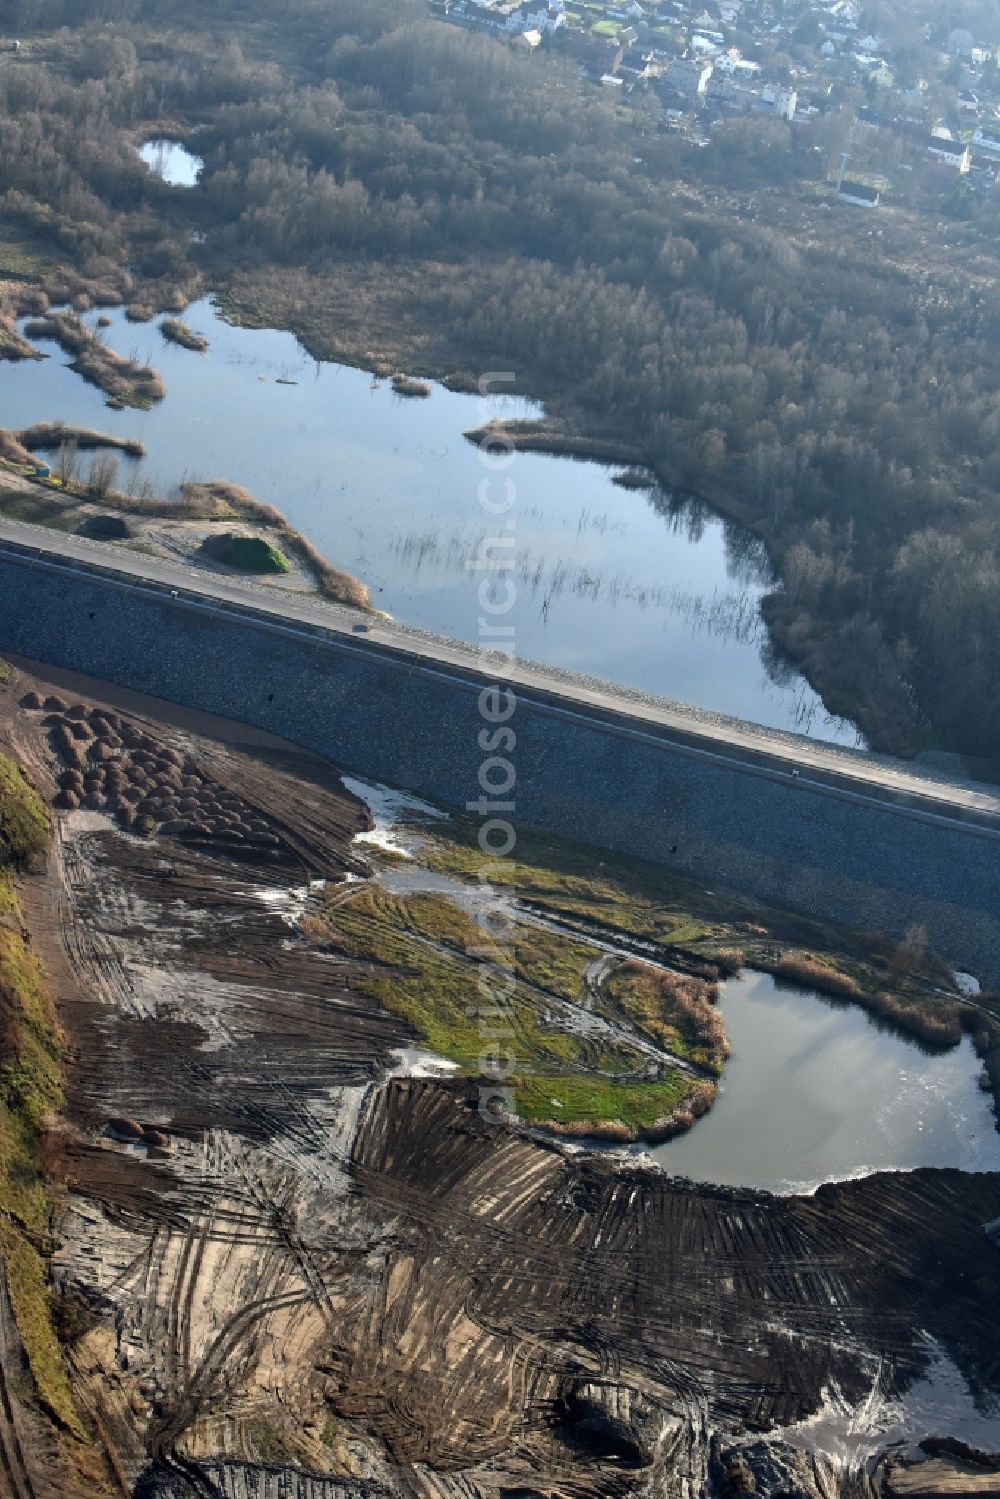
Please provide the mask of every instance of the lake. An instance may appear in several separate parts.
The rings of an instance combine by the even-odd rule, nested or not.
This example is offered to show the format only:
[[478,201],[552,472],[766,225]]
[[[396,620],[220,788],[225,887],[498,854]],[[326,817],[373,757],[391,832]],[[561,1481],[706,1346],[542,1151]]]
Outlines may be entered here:
[[749,972],[725,985],[720,1005],[733,1049],[715,1107],[690,1133],[652,1149],[652,1157],[669,1173],[723,1185],[759,1187],[782,1193],[814,1190],[822,1181],[847,1179],[882,1170],[949,1167],[970,1171],[1000,1171],[1000,1135],[996,1128],[991,1097],[977,1086],[982,1069],[968,1038],[950,1052],[931,1051],[853,1005],[780,984],[768,975]]
[[[62,352],[49,343],[45,363],[0,364],[0,421],[11,428],[53,418],[141,439],[149,452],[142,471],[164,493],[185,479],[227,477],[279,507],[331,560],[365,580],[375,604],[409,624],[475,643],[479,637],[479,578],[472,565],[486,537],[502,533],[516,538],[517,603],[504,623],[514,623],[518,655],[769,725],[851,744],[859,742],[854,726],[828,716],[819,698],[795,671],[771,660],[758,605],[771,577],[759,543],[700,504],[653,489],[618,488],[605,466],[536,454],[516,454],[506,472],[490,474],[463,433],[491,416],[537,416],[537,407],[499,395],[488,401],[433,386],[428,399],[405,399],[361,370],[313,360],[290,333],[232,328],[204,300],[188,309],[184,320],[211,343],[203,356],[166,343],[156,324],[130,324],[118,309],[105,335],[114,350],[150,361],[164,375],[168,398],[149,413],[108,410],[103,396],[72,373]],[[505,498],[508,479],[516,499],[502,519],[489,516],[480,502],[480,484],[489,478],[489,499]]]

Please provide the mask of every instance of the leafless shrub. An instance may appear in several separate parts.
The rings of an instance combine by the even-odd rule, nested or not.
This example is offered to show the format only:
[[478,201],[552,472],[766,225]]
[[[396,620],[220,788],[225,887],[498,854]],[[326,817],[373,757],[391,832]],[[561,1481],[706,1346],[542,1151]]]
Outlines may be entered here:
[[830,967],[807,954],[786,953],[779,961],[774,970],[777,977],[812,988],[820,992],[847,998],[859,998],[863,993],[862,988],[854,978]]
[[90,497],[97,500],[105,500],[114,490],[118,472],[118,463],[110,453],[100,453],[92,459],[87,482],[87,492]]

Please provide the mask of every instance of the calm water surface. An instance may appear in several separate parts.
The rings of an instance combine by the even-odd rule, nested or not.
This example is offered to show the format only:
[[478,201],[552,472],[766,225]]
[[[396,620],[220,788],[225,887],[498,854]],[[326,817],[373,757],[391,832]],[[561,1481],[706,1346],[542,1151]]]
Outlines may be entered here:
[[196,184],[204,163],[178,143],[167,139],[154,139],[144,144],[139,150],[139,154],[148,167],[170,185],[175,186],[192,187]]
[[1000,1171],[1000,1134],[996,1129],[990,1096],[977,1086],[981,1067],[968,1038],[950,1052],[933,1052],[891,1030],[857,1007],[828,1000],[811,992],[779,986],[769,975],[750,973],[726,984],[720,1008],[734,1049],[716,1106],[690,1133],[651,1152],[668,1172],[718,1184],[761,1187],[784,1193],[882,1170],[949,1167],[972,1171]]
[[[506,473],[490,475],[463,433],[492,415],[536,415],[529,403],[500,398],[488,402],[435,387],[427,400],[404,400],[360,370],[313,361],[289,333],[234,329],[206,301],[189,308],[184,319],[211,341],[204,356],[167,344],[156,325],[132,325],[117,311],[105,336],[115,350],[147,359],[165,376],[168,398],[150,413],[110,411],[99,392],[72,374],[58,348],[45,363],[0,366],[0,424],[11,427],[54,418],[141,438],[149,452],[142,472],[164,493],[185,478],[228,478],[278,506],[327,556],[368,582],[375,602],[403,621],[472,642],[478,640],[480,574],[473,567],[483,542],[513,521],[518,574],[518,604],[503,622],[515,624],[518,654],[764,723],[850,743],[858,742],[853,727],[827,715],[819,699],[795,672],[769,664],[758,601],[768,582],[767,566],[754,539],[694,503],[674,500],[659,489],[628,491],[613,485],[608,468],[540,455],[518,453]],[[479,498],[483,478],[491,479],[490,499],[504,499],[507,478],[514,484],[516,504],[500,518],[485,514]]]

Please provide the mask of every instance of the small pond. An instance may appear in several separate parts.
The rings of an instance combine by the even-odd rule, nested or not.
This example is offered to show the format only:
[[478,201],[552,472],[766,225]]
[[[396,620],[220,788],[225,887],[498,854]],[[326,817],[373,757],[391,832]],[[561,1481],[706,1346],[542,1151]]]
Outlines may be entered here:
[[139,150],[139,154],[150,170],[170,186],[195,187],[204,162],[178,143],[167,139],[155,139],[145,143]]
[[[0,365],[0,424],[14,428],[50,418],[141,439],[149,450],[142,472],[164,494],[186,478],[229,478],[275,505],[332,560],[368,582],[374,602],[404,622],[475,643],[482,613],[475,562],[487,537],[507,534],[515,543],[517,602],[503,623],[513,624],[518,655],[777,727],[853,744],[858,740],[853,726],[827,715],[819,698],[795,671],[771,660],[758,605],[771,579],[759,543],[700,504],[651,488],[621,489],[604,466],[536,454],[516,454],[506,473],[490,473],[463,433],[492,416],[533,416],[538,408],[499,395],[489,400],[433,386],[427,399],[404,399],[360,369],[314,361],[290,333],[232,328],[206,300],[187,309],[185,321],[210,341],[208,353],[197,354],[167,343],[156,324],[131,324],[116,310],[105,335],[115,351],[147,360],[162,372],[168,397],[150,412],[110,411],[101,393],[70,372],[65,355],[48,343],[44,363]],[[486,513],[479,497],[483,479],[490,479],[489,500],[503,500],[510,480],[515,503],[501,517]]]
[[689,1134],[655,1148],[651,1154],[667,1172],[717,1184],[760,1187],[783,1193],[812,1190],[824,1181],[853,1178],[879,1171],[945,1166],[970,1171],[1000,1171],[1000,1144],[990,1095],[979,1089],[981,1065],[968,1038],[950,1052],[931,1051],[854,1006],[779,984],[768,975],[748,973],[726,984],[720,1006],[733,1049],[716,1106]]

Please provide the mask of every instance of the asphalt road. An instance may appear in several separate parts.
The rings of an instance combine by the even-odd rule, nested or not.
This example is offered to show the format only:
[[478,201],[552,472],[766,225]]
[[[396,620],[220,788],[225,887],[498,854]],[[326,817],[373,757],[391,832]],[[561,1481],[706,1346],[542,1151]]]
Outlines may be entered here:
[[[533,664],[518,661],[502,675],[518,692],[547,703],[555,713],[602,722],[610,731],[665,739],[685,753],[731,763],[759,774],[795,779],[802,786],[865,801],[886,802],[912,814],[976,823],[1000,832],[1000,795],[988,786],[953,781],[902,762],[785,733]],[[219,612],[252,612],[271,628],[295,633],[326,634],[333,645],[392,657],[411,669],[470,679],[496,680],[497,674],[472,646],[415,631],[392,621],[261,585],[252,584],[37,526],[0,518],[0,555],[87,572],[98,568],[117,586],[155,590],[180,606]]]

